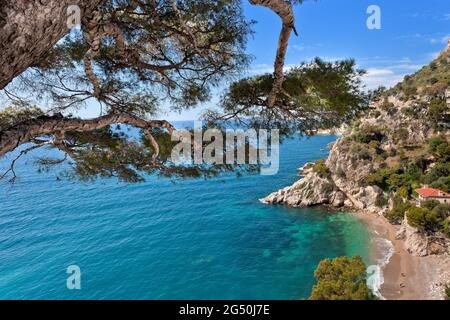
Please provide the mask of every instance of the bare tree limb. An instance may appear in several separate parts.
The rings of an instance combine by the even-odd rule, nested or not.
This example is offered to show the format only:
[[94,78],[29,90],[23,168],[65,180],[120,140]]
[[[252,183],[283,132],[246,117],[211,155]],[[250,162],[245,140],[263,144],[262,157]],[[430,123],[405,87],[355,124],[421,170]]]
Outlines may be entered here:
[[23,150],[21,150],[19,154],[12,160],[9,168],[4,173],[0,175],[0,180],[4,179],[8,174],[8,173],[12,173],[12,177],[9,181],[13,183],[14,183],[17,177],[15,170],[15,165],[18,160],[23,156],[32,151],[45,145],[48,145],[52,143],[51,141],[47,141],[37,144],[33,145]]
[[138,128],[144,129],[146,136],[150,141],[156,154],[160,149],[154,146],[154,139],[151,133],[151,128],[161,128],[166,129],[171,133],[176,129],[168,122],[164,120],[147,120],[125,113],[113,113],[104,116],[88,120],[76,118],[65,118],[59,115],[55,116],[44,116],[25,121],[0,132],[0,156],[4,155],[8,152],[12,151],[20,145],[29,142],[34,138],[47,136],[51,135],[62,134],[67,131],[86,132],[100,129],[112,124],[128,124]]
[[275,104],[276,98],[282,89],[282,86],[284,78],[284,68],[285,58],[288,46],[288,42],[292,31],[298,36],[295,26],[295,22],[292,3],[284,0],[249,0],[250,4],[263,6],[268,8],[275,12],[282,20],[282,29],[280,33],[278,44],[277,52],[274,64],[274,82],[272,90],[267,101],[267,106],[272,108]]

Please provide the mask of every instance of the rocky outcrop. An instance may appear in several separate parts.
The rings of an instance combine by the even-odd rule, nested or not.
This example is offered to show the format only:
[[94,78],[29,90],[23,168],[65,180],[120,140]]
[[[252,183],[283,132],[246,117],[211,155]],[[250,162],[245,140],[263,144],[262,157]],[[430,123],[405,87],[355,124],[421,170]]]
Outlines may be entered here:
[[411,226],[407,223],[407,219],[405,218],[402,223],[401,227],[396,236],[396,238],[400,240],[404,240],[406,250],[410,253],[416,256],[424,256],[433,255],[450,254],[450,240],[444,236],[436,235],[429,235]]
[[320,177],[319,175],[312,171],[307,173],[304,178],[298,181],[291,186],[277,191],[262,199],[261,202],[268,204],[285,204],[291,206],[311,206],[323,204],[329,204],[338,207],[343,206],[346,199],[346,197],[344,193],[337,189],[332,180]]
[[[414,94],[404,92],[400,83],[396,88],[388,91],[378,99],[373,101],[369,110],[351,125],[332,146],[328,157],[316,170],[313,164],[302,174],[303,178],[292,185],[271,194],[261,200],[261,202],[271,204],[285,204],[291,206],[302,206],[325,205],[372,212],[382,215],[392,208],[394,192],[384,192],[370,179],[371,175],[379,178],[383,168],[399,168],[411,159],[433,162],[433,156],[427,152],[429,139],[434,136],[446,134],[450,140],[450,134],[440,131],[430,122],[429,113],[430,102],[433,98],[424,87],[418,88]],[[423,234],[409,225],[405,221],[397,237],[405,240],[406,247],[410,253],[421,256],[446,253],[450,253],[450,240],[444,236]],[[433,64],[433,70],[440,69],[439,74],[448,74],[449,70],[443,59],[450,56],[450,46],[439,57]],[[424,69],[409,78],[406,85],[411,85],[411,82],[427,83],[431,73]]]

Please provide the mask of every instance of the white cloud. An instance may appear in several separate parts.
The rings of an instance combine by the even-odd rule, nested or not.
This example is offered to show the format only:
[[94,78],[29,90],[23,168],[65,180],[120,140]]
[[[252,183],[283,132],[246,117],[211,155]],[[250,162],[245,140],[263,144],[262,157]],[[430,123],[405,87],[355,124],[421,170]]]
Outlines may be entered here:
[[[254,66],[249,70],[250,75],[255,75],[269,73],[273,73],[274,71],[274,66],[269,64],[258,64]],[[284,72],[288,71],[298,65],[294,64],[286,64],[284,67]]]
[[274,69],[273,65],[265,64],[258,64],[254,66],[249,70],[250,75],[251,74],[258,74],[271,73],[275,70]]
[[302,45],[297,45],[293,44],[295,45],[291,45],[291,49],[292,48],[298,51],[302,51],[306,49],[306,47]]
[[405,58],[398,61],[388,66],[382,67],[373,67],[366,69],[366,75],[362,77],[362,82],[366,85],[367,89],[377,89],[380,85],[388,88],[393,86],[402,81],[405,75],[414,73],[415,72],[424,66],[420,64],[405,63],[403,62],[410,59]]
[[362,80],[365,85],[368,89],[375,89],[381,86],[388,87],[388,88],[393,86],[402,80],[406,73],[398,73],[394,72],[391,68],[368,68],[365,76],[363,76]]

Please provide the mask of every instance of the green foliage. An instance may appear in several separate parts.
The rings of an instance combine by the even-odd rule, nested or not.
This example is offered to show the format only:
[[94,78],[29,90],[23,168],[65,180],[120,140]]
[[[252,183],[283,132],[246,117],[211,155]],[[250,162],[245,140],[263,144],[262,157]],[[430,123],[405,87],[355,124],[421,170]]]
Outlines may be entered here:
[[[382,168],[377,171],[366,176],[364,180],[364,185],[377,185],[385,191],[390,192],[395,191],[400,194],[405,198],[408,198],[412,191],[421,185],[426,184],[434,188],[437,188],[447,192],[450,188],[450,163],[440,161],[430,166],[430,160],[420,157],[410,160],[405,155],[401,162],[404,163],[402,167],[394,167]],[[447,142],[438,144],[435,148],[437,151],[442,146],[447,146]],[[442,150],[439,159],[446,159],[446,153]]]
[[382,103],[381,105],[380,103],[380,108],[385,111],[387,111],[393,108],[394,108],[394,104],[390,102],[389,102],[387,98],[385,98]]
[[446,163],[450,161],[450,145],[445,138],[446,137],[440,136],[434,136],[436,137],[432,137],[429,141],[429,147],[430,151],[435,157],[438,162],[442,163]]
[[336,175],[341,178],[345,178],[346,176],[346,175],[343,169],[339,166],[336,171]]
[[381,127],[369,125],[366,125],[365,127],[359,128],[353,137],[355,141],[362,143],[369,143],[372,141],[376,141],[381,142],[384,137],[384,131]]
[[447,52],[442,54],[430,64],[424,67],[414,74],[409,76],[405,77],[404,81],[398,84],[393,88],[388,91],[388,94],[398,94],[403,93],[406,99],[412,98],[409,96],[416,94],[420,89],[425,94],[432,96],[444,97],[443,96],[450,83],[450,65],[447,61],[449,53]]
[[435,214],[442,219],[446,220],[445,219],[450,216],[450,204],[443,204],[437,203],[432,209]]
[[325,178],[329,178],[331,174],[331,173],[328,167],[326,166],[324,158],[315,162],[312,168],[313,170],[313,172],[317,173],[320,177]]
[[358,143],[351,145],[350,151],[352,154],[356,154],[358,157],[358,159],[365,160],[371,160],[372,158],[371,152],[370,151],[367,147],[366,145]]
[[445,299],[447,300],[450,300],[450,285],[446,284],[445,287],[445,293],[444,291],[445,295]]
[[[88,40],[81,29],[74,29],[34,64],[34,70],[30,70],[29,86],[24,85],[23,89],[43,99],[51,96],[57,106],[85,107],[84,103],[88,98],[102,102],[103,112],[121,111],[142,117],[146,115],[155,115],[159,107],[170,108],[177,111],[186,108],[190,108],[209,99],[211,95],[211,90],[221,82],[238,76],[248,64],[251,58],[245,51],[247,40],[251,33],[252,22],[245,18],[240,0],[234,0],[210,1],[212,0],[178,1],[179,15],[167,1],[158,1],[153,4],[128,0],[104,0],[98,8],[102,16],[102,24],[114,25],[125,40],[126,58],[120,52],[117,38],[102,36],[99,49],[92,62],[98,82],[99,94],[93,94],[93,81],[87,77],[83,61],[89,48]],[[184,31],[189,24],[189,32]],[[132,10],[133,5],[138,7]]]
[[383,195],[379,196],[376,200],[375,205],[380,208],[384,208],[388,203],[388,199]]
[[372,148],[377,150],[379,148],[380,144],[380,142],[375,140],[373,140],[369,142],[369,146]]
[[332,260],[326,259],[321,261],[314,274],[318,282],[313,287],[309,300],[375,300],[376,298],[366,284],[366,267],[360,256],[351,258],[345,257],[339,257]]
[[405,199],[408,199],[411,192],[411,189],[406,185],[402,185],[402,186],[398,188],[397,193],[400,196]]
[[44,112],[40,109],[34,106],[26,106],[12,105],[0,111],[0,130],[2,130],[24,121],[44,115]]
[[425,208],[418,207],[412,206],[407,212],[408,223],[412,226],[417,228],[422,231],[437,231],[440,227],[441,220],[439,216],[434,212]]
[[439,205],[439,201],[435,200],[425,200],[421,202],[420,205],[423,208],[425,208],[429,210],[433,210],[435,207]]
[[425,184],[431,185],[431,187],[440,189],[446,192],[450,191],[450,163],[437,163],[430,169],[427,172],[422,178],[421,181]]
[[445,163],[446,163],[450,162],[450,144],[446,142],[437,146],[435,151],[434,154],[438,162]]
[[398,143],[402,143],[406,141],[408,139],[409,135],[409,133],[407,129],[403,128],[398,128],[398,129],[394,131],[393,136],[394,140]]
[[329,194],[334,191],[335,187],[336,186],[332,183],[327,183],[323,184],[321,188],[321,192],[325,194]]
[[444,125],[450,123],[450,116],[449,107],[447,106],[445,98],[435,98],[430,102],[428,116],[429,121],[431,122],[434,127],[435,128],[439,130],[444,128]]
[[357,68],[354,60],[327,62],[317,58],[309,63],[304,63],[286,72],[284,76],[283,90],[277,97],[275,104],[272,108],[267,108],[266,99],[272,90],[274,78],[272,74],[265,74],[243,79],[232,84],[222,97],[221,104],[221,110],[208,110],[203,117],[211,123],[224,119],[234,120],[245,116],[247,126],[254,128],[276,127],[281,129],[281,134],[290,134],[298,131],[305,133],[321,128],[325,129],[337,127],[344,123],[348,123],[360,112],[368,108],[368,95],[361,90],[361,76],[365,73]]
[[396,224],[401,223],[401,222],[405,216],[406,212],[410,209],[412,205],[409,201],[404,201],[401,197],[397,195],[394,199],[393,209],[389,211],[385,214],[385,217],[392,223]]
[[445,220],[442,225],[442,232],[443,232],[445,236],[450,238],[450,220]]
[[433,188],[439,189],[445,192],[450,193],[450,176],[445,176],[447,177],[440,177],[429,185]]
[[376,172],[371,174],[365,177],[364,182],[367,186],[375,185],[379,187],[385,191],[390,191],[392,188],[390,183],[396,179],[392,179],[391,176],[396,175],[400,172],[400,168],[382,168]]
[[428,142],[430,151],[431,152],[433,153],[436,152],[437,147],[442,144],[446,142],[446,141],[445,137],[441,136],[435,136],[431,138],[430,138]]

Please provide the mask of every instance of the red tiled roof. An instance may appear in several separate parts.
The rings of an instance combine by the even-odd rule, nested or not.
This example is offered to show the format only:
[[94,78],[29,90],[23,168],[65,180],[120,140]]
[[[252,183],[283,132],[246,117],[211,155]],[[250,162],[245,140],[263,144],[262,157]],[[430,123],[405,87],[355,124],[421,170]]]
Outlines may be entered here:
[[423,197],[427,198],[430,197],[441,197],[450,198],[450,194],[447,193],[438,189],[430,188],[420,188],[415,190],[417,193]]

